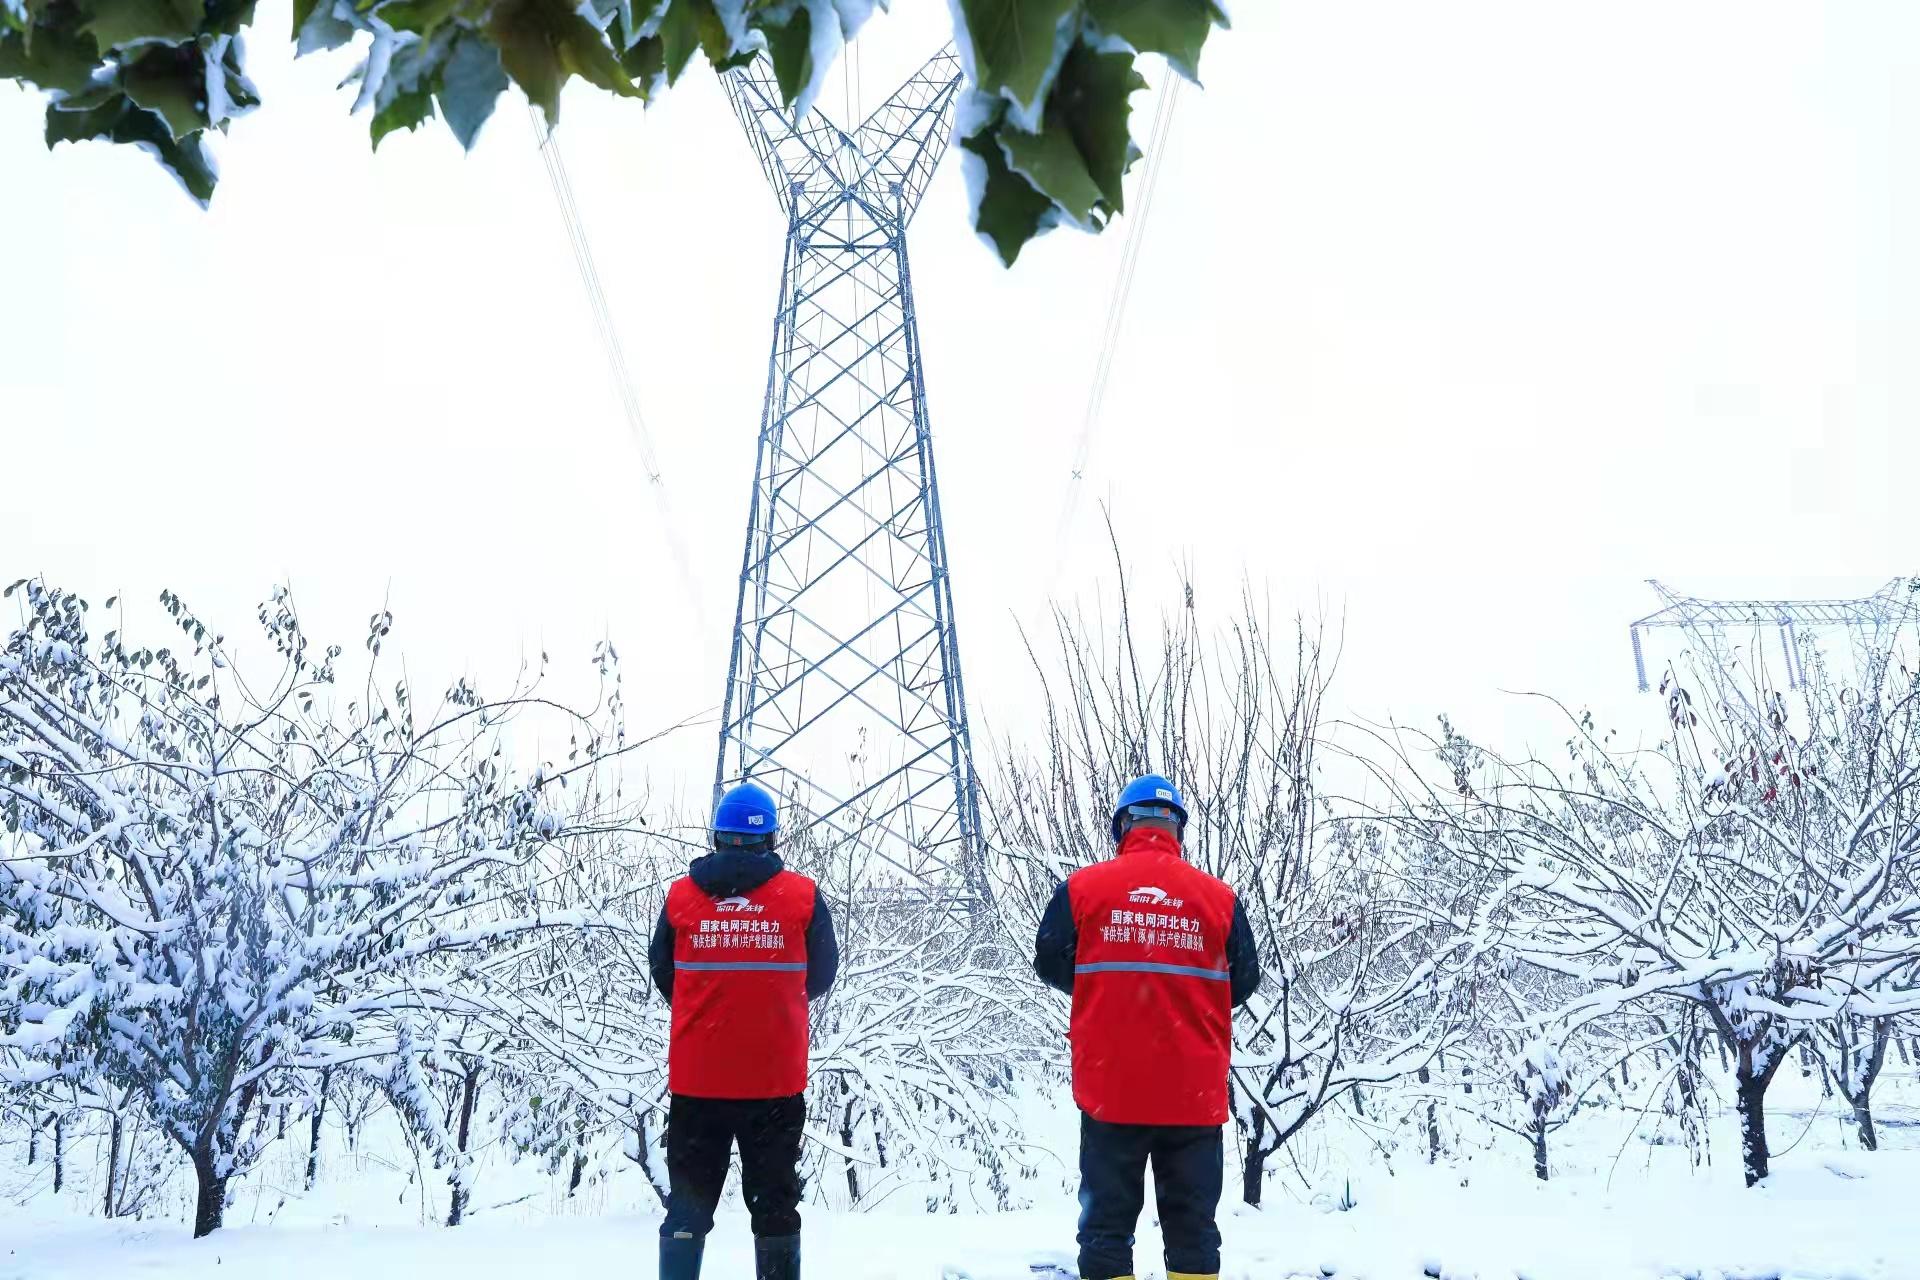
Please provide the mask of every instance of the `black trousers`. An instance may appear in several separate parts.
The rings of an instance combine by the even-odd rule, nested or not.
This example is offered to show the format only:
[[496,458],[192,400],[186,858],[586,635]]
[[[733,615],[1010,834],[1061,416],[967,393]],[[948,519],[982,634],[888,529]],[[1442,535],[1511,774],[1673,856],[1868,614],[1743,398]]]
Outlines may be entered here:
[[665,1140],[670,1191],[662,1238],[704,1238],[711,1230],[735,1142],[740,1150],[743,1190],[756,1237],[797,1236],[802,1226],[798,1206],[804,1188],[798,1168],[806,1110],[804,1095],[762,1100],[706,1099],[675,1094],[671,1099]]
[[1152,1161],[1158,1211],[1164,1239],[1167,1271],[1213,1276],[1220,1271],[1220,1234],[1214,1219],[1224,1178],[1222,1127],[1123,1125],[1101,1122],[1083,1113],[1081,1129],[1081,1214],[1078,1234],[1080,1275],[1088,1280],[1110,1280],[1135,1274],[1133,1251],[1137,1221],[1144,1202],[1144,1179],[1148,1160]]

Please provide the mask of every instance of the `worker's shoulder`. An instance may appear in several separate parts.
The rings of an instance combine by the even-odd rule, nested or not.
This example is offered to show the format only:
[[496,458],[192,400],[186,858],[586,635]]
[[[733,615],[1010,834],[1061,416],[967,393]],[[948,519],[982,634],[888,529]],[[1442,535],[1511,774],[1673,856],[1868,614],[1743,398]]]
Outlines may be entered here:
[[816,881],[805,874],[788,869],[783,869],[768,881],[765,887],[770,892],[784,897],[803,898],[809,902],[820,893]]

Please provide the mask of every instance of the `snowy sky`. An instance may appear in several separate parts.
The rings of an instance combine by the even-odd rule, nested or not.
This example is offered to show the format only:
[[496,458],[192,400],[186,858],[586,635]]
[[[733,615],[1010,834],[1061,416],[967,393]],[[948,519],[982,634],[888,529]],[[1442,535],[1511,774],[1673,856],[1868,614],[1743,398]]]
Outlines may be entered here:
[[[1140,597],[1172,603],[1181,565],[1197,568],[1202,612],[1224,617],[1244,577],[1292,609],[1345,615],[1344,706],[1430,724],[1434,711],[1528,735],[1500,689],[1538,688],[1644,720],[1657,710],[1633,695],[1626,622],[1658,604],[1641,580],[1654,575],[1701,594],[1863,594],[1920,562],[1914,493],[1920,311],[1920,4],[1639,0],[1548,6],[1533,0],[1284,4],[1244,0],[1204,59],[1205,92],[1183,92],[1071,538],[1054,547],[1125,224],[1098,238],[1056,232],[1007,273],[972,236],[951,157],[915,225],[914,268],[970,697],[988,732],[1025,729],[1035,691],[1013,623],[1041,623],[1047,598],[1112,590],[1098,501],[1108,501]],[[603,632],[623,647],[637,723],[656,726],[715,704],[721,691],[779,262],[777,209],[711,75],[701,69],[651,110],[581,89],[567,95],[561,141],[649,421],[700,598],[689,599],[607,372],[523,105],[508,98],[470,157],[437,125],[369,152],[364,118],[347,118],[346,56],[291,60],[286,3],[266,0],[250,56],[267,105],[217,144],[225,181],[203,214],[142,154],[95,144],[45,152],[37,96],[0,85],[0,239],[9,249],[0,313],[0,578],[38,573],[98,596],[173,588],[238,634],[271,582],[291,581],[315,631],[357,647],[368,613],[389,602],[412,673],[435,686],[462,669],[502,687],[523,648],[580,658]],[[863,36],[859,84],[836,77],[822,105],[874,104],[945,37],[945,3],[900,0]],[[704,729],[660,765],[663,786],[705,794],[712,740]]]

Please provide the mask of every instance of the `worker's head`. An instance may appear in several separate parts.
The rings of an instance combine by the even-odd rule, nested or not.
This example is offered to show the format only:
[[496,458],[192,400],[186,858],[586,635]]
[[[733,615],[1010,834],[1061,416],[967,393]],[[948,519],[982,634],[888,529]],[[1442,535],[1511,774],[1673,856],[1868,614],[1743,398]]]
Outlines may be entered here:
[[1164,776],[1149,773],[1128,784],[1117,799],[1111,821],[1112,836],[1117,844],[1130,831],[1142,827],[1164,830],[1178,839],[1182,838],[1188,815],[1185,803],[1177,788]]
[[712,826],[712,839],[715,849],[738,849],[769,852],[775,847],[779,826],[776,804],[769,792],[754,783],[743,783],[728,790],[716,805]]

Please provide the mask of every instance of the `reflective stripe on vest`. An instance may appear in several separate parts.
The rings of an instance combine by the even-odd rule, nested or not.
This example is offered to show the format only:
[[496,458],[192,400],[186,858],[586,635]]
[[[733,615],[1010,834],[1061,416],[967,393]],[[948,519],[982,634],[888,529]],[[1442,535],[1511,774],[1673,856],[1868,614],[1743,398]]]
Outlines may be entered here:
[[674,968],[679,971],[708,972],[763,972],[806,973],[808,966],[806,962],[785,963],[779,962],[696,962],[676,961]]
[[1229,971],[1199,967],[1147,962],[1111,961],[1079,965],[1075,967],[1075,975],[1100,973],[1129,972],[1200,978],[1217,981],[1229,981]]

